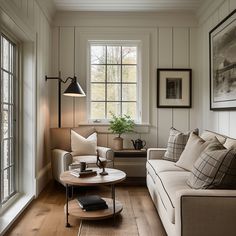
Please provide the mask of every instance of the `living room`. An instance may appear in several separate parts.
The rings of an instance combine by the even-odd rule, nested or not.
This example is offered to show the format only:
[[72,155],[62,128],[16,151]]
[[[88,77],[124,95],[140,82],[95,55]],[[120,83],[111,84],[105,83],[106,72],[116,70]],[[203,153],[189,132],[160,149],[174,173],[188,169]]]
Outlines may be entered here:
[[[1,135],[1,179],[0,235],[49,235],[54,234],[83,235],[220,235],[223,228],[226,235],[235,235],[236,227],[226,230],[223,226],[231,223],[229,215],[220,211],[215,214],[225,214],[226,222],[219,224],[219,218],[207,223],[220,226],[214,231],[205,229],[204,233],[199,234],[197,228],[206,226],[195,224],[191,229],[176,220],[181,227],[175,230],[168,221],[168,217],[163,216],[146,182],[146,161],[151,159],[151,150],[157,148],[167,148],[171,126],[185,134],[198,128],[200,137],[207,130],[215,132],[220,142],[219,133],[227,142],[227,138],[236,139],[236,121],[235,99],[228,99],[224,102],[217,102],[213,97],[216,93],[214,89],[221,84],[222,88],[218,91],[219,96],[233,96],[234,82],[234,74],[229,83],[225,84],[225,77],[220,78],[214,88],[214,63],[218,63],[219,71],[235,62],[235,34],[222,47],[217,59],[213,51],[217,48],[213,39],[224,27],[231,29],[235,23],[236,0],[204,0],[132,1],[114,0],[110,1],[74,0],[0,0],[1,60],[1,78],[13,78],[7,88],[9,101],[1,94],[2,114],[2,130],[9,133],[7,148],[5,146],[5,133]],[[114,219],[93,221],[81,220],[68,214],[71,227],[65,227],[66,216],[63,211],[66,200],[66,188],[60,182],[60,168],[66,171],[63,165],[58,167],[58,162],[52,162],[60,155],[52,150],[68,142],[70,150],[72,144],[71,133],[58,133],[52,137],[52,130],[66,130],[70,128],[80,129],[88,138],[90,130],[97,131],[97,145],[113,151],[113,161],[115,169],[119,169],[126,174],[126,180],[116,186],[115,190],[116,198],[123,204],[123,209]],[[111,112],[116,115],[130,115],[134,123],[133,132],[121,133],[123,140],[123,150],[117,150],[114,139],[119,134],[109,129],[112,116]],[[83,188],[73,190],[82,194],[98,194],[110,198],[110,189],[95,187]],[[84,96],[76,97],[65,96],[64,92],[76,77]],[[141,143],[134,154],[126,153],[137,148],[131,140]],[[4,154],[13,160],[5,165]],[[113,85],[109,78],[109,66],[113,74]],[[231,192],[227,196],[236,197],[234,190],[226,190]],[[177,78],[174,84],[170,77]],[[5,84],[1,81],[1,87],[6,88]],[[227,53],[227,60],[221,58]],[[221,205],[227,207],[228,202]],[[7,44],[8,49],[3,51]]]

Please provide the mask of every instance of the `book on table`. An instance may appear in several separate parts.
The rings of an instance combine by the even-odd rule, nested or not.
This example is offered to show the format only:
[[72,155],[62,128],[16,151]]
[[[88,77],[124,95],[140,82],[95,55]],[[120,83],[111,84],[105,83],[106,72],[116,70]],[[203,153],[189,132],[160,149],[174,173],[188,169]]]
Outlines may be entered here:
[[88,211],[98,210],[107,209],[108,207],[105,201],[98,195],[90,195],[86,196],[82,196],[78,197],[77,198],[79,205],[83,210]]

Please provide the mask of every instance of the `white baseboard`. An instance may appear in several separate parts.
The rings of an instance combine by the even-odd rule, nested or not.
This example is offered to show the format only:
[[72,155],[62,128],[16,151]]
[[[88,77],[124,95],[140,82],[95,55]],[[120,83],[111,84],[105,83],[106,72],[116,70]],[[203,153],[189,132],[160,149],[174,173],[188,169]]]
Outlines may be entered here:
[[52,178],[51,169],[51,163],[48,163],[47,165],[38,172],[36,180],[36,197],[37,197],[47,184]]

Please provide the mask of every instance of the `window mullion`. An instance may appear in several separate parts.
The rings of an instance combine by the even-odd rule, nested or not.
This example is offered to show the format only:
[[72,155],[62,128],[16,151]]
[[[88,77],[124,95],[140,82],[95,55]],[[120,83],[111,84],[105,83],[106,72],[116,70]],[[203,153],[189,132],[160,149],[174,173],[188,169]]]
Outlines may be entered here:
[[120,65],[121,69],[120,67],[121,73],[120,77],[121,75],[120,80],[121,78],[121,86],[120,90],[121,88],[120,95],[121,96],[120,99],[121,100],[120,107],[120,115],[123,115],[123,111],[122,106],[123,102],[122,104],[122,96],[123,90],[123,86],[122,82],[123,84],[122,75],[122,68],[123,70],[122,65],[123,61],[122,56],[123,56],[122,49],[122,45],[121,48],[121,67]]
[[[1,34],[0,36],[0,49],[1,53],[0,62],[0,123],[2,126],[2,116],[3,112],[2,105],[2,82],[3,72],[1,68],[3,68],[3,54],[2,45],[2,41],[3,39]],[[2,154],[2,129],[0,129],[0,153],[1,157],[0,164],[0,191],[1,189],[0,198],[0,209],[2,206],[2,204],[1,204],[3,200],[2,198],[4,189],[3,188],[3,184],[2,167],[3,166],[2,159],[3,161]]]
[[107,113],[107,46],[105,46],[106,50],[105,51],[105,118],[106,120],[108,116]]

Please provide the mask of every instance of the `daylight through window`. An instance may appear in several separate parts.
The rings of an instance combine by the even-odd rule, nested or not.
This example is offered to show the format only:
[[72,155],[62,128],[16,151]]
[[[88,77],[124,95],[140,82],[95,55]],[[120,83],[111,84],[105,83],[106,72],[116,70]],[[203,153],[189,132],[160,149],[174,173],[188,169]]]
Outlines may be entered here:
[[95,119],[102,120],[111,118],[111,112],[117,115],[122,115],[126,114],[131,116],[135,120],[137,121],[138,109],[138,103],[137,99],[138,95],[138,65],[137,61],[138,55],[138,45],[101,45],[91,44],[90,49],[90,119],[95,120]]
[[15,194],[16,190],[15,174],[16,170],[16,163],[15,158],[16,150],[15,139],[16,129],[15,125],[16,115],[15,96],[16,74],[16,54],[15,52],[16,48],[15,44],[2,34],[1,36],[1,48],[1,85],[1,94],[0,98],[1,110],[0,116],[1,122],[1,136],[0,134],[1,142],[0,148],[1,158],[0,166],[1,168],[0,178],[1,190],[1,202],[0,206],[6,202]]

